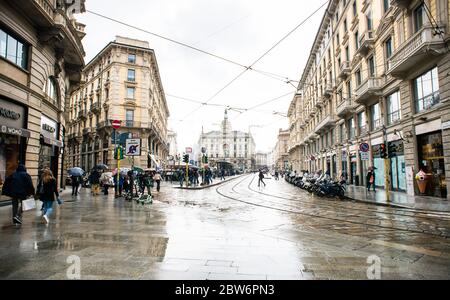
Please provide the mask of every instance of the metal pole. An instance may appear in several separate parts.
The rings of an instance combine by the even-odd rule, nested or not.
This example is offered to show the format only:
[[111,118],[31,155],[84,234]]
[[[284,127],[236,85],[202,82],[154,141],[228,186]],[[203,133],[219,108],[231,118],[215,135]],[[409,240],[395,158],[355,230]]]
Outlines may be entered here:
[[390,171],[389,173],[390,167],[390,163],[388,145],[387,136],[387,132],[385,128],[384,129],[384,141],[386,153],[386,157],[384,159],[385,179],[386,200],[388,203],[390,200]]
[[117,167],[116,182],[117,186],[115,192],[115,196],[118,197],[119,195],[119,182],[120,164],[119,153],[117,152],[116,141],[116,130],[117,129],[113,128],[113,136],[114,140],[113,142],[114,148],[113,152],[117,154]]
[[189,167],[189,162],[187,162],[186,165],[186,177],[185,175],[186,183],[186,187],[189,187],[188,177]]

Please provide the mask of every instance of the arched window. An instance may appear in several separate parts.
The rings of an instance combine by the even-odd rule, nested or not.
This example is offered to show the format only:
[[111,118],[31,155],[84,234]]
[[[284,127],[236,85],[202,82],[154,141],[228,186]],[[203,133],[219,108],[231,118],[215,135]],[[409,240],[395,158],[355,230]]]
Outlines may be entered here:
[[49,99],[52,103],[57,104],[58,97],[57,92],[57,87],[55,79],[53,77],[49,77],[47,81],[46,87],[46,91],[45,91]]

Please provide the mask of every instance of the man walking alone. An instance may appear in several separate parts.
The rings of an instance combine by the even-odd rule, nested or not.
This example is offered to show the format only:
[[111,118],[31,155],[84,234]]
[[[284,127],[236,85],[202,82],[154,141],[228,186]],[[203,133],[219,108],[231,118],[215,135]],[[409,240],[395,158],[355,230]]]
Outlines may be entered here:
[[264,175],[261,169],[259,172],[259,174],[258,187],[260,187],[260,183],[263,183],[265,188],[266,185],[263,180],[264,179]]

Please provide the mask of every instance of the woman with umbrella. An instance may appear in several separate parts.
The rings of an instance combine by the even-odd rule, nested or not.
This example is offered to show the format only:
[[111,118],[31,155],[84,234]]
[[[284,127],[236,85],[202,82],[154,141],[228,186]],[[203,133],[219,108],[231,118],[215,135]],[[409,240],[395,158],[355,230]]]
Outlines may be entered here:
[[85,173],[84,170],[79,167],[76,167],[69,169],[69,174],[71,177],[72,192],[72,196],[77,196],[79,187],[82,181],[82,177],[84,174]]

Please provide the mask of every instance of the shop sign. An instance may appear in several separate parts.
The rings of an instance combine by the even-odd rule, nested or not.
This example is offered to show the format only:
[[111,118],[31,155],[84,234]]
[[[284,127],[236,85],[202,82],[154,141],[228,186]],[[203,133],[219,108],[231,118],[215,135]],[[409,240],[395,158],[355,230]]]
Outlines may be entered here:
[[369,159],[369,154],[371,153],[367,152],[360,152],[361,161],[368,161]]
[[442,125],[442,130],[450,129],[450,121],[445,121],[447,122],[443,122]]
[[16,135],[24,137],[30,137],[30,133],[28,130],[24,129],[18,129],[4,125],[2,125],[0,129],[2,134],[3,133],[12,135]]
[[21,128],[25,127],[24,122],[25,109],[24,107],[10,102],[0,98],[0,125],[4,125],[8,127],[15,128]]
[[47,117],[43,116],[41,116],[41,133],[44,137],[56,140],[58,140],[57,135],[57,122]]

